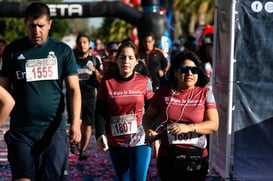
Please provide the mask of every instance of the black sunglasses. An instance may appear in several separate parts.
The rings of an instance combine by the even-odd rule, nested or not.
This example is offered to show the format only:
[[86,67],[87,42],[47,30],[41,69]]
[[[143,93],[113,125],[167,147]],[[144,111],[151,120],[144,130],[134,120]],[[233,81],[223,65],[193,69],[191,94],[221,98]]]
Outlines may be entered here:
[[180,72],[183,73],[188,73],[189,71],[190,69],[191,71],[191,73],[194,74],[198,74],[200,70],[199,69],[199,68],[191,66],[181,66],[180,68]]

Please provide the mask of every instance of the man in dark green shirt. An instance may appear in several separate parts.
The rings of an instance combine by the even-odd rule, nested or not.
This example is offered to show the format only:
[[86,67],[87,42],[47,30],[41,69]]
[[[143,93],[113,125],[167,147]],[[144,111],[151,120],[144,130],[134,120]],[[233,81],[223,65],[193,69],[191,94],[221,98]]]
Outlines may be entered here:
[[76,67],[76,62],[72,49],[65,44],[54,39],[48,35],[52,22],[50,15],[48,6],[43,3],[33,3],[26,8],[25,24],[28,36],[19,40],[13,42],[6,47],[3,54],[3,65],[0,74],[0,85],[11,91],[11,93],[16,103],[11,115],[10,124],[10,129],[5,138],[8,148],[8,158],[11,168],[13,181],[19,179],[32,180],[63,180],[67,179],[68,173],[68,150],[66,128],[66,121],[64,115],[64,95],[62,91],[63,80],[65,81],[68,94],[71,101],[72,123],[71,121],[69,139],[72,144],[76,144],[81,140],[80,123],[81,96],[78,77]]

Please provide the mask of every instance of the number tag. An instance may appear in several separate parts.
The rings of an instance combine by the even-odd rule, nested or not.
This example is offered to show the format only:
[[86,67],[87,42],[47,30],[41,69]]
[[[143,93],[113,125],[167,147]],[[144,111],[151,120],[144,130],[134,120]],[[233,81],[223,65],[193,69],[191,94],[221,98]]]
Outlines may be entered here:
[[58,78],[58,72],[57,59],[52,58],[54,59],[44,58],[46,59],[36,59],[28,60],[25,65],[26,69],[26,78],[27,82],[35,81],[48,80],[57,80]]
[[[199,139],[198,135],[195,133],[184,133],[177,135],[175,135],[171,134],[168,130],[167,134],[168,132],[168,140],[169,144],[186,144],[193,145],[198,143]],[[169,127],[173,124],[169,125],[168,124],[167,128],[169,131]]]
[[115,136],[119,136],[124,135],[133,134],[137,132],[137,126],[136,115],[134,114],[129,114],[131,115],[126,115],[111,117],[111,125],[112,135]]
[[168,140],[169,144],[186,144],[193,145],[198,143],[198,139],[199,139],[198,137],[194,137],[193,139],[192,134],[192,133],[183,134],[177,135],[173,135],[168,132]]
[[91,75],[92,75],[93,72],[87,69],[77,69],[78,71],[79,80],[89,80]]

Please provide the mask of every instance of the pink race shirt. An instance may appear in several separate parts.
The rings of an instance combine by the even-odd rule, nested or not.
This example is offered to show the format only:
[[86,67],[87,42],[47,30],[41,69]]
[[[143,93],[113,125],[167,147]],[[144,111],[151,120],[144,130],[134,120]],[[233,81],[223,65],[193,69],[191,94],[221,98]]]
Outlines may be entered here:
[[[207,143],[205,135],[199,135],[195,133],[182,134],[178,136],[170,135],[165,129],[172,124],[179,123],[198,123],[204,121],[204,114],[206,110],[211,109],[217,109],[214,97],[212,92],[209,88],[197,86],[193,89],[182,91],[175,91],[168,87],[161,87],[155,94],[151,102],[152,107],[160,112],[160,121],[163,126],[158,132],[165,131],[161,140],[161,144],[166,148],[171,147],[182,147],[187,148],[193,145],[201,148],[205,148]],[[167,155],[166,150],[161,149],[158,155]]]
[[131,80],[125,81],[118,80],[116,77],[114,77],[103,79],[100,85],[98,93],[97,98],[103,101],[107,104],[108,114],[108,118],[107,123],[109,132],[108,133],[108,144],[114,146],[127,147],[131,147],[140,145],[144,145],[144,141],[145,137],[144,130],[142,124],[142,117],[144,113],[144,101],[152,98],[153,96],[152,85],[150,79],[146,76],[135,74]]

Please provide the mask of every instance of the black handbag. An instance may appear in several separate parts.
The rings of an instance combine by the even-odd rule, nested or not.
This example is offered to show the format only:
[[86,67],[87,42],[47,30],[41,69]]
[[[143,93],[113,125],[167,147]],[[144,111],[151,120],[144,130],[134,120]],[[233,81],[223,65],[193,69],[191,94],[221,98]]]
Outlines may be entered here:
[[202,166],[203,156],[204,149],[193,147],[189,147],[191,148],[170,148],[169,150],[169,154],[170,160],[172,164],[172,168],[175,170],[180,171],[195,171],[200,170],[201,166]]

